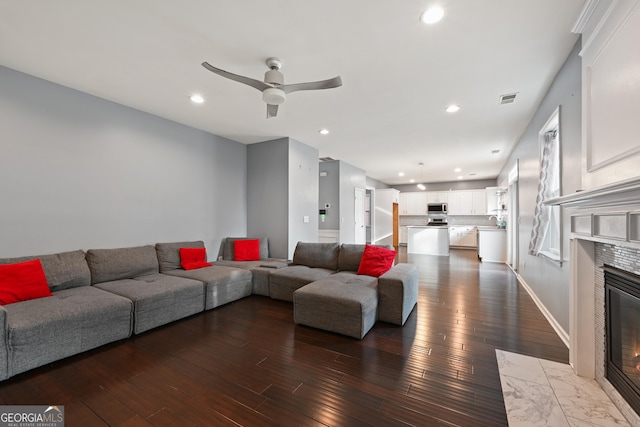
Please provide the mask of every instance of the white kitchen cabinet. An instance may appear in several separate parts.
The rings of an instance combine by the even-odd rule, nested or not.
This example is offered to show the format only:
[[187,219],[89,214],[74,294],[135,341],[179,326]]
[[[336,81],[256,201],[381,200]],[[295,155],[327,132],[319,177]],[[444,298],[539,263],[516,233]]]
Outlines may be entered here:
[[427,194],[424,192],[407,192],[403,193],[400,193],[399,214],[404,215],[426,215],[427,203]]
[[487,227],[486,230],[479,226],[478,231],[478,255],[482,262],[493,262],[506,263],[506,258],[507,234],[505,229],[491,228]]
[[408,201],[407,203],[408,196],[406,196],[410,193],[400,193],[399,196],[399,202],[398,211],[399,215],[405,215],[407,211]]
[[469,248],[476,248],[477,246],[476,236],[477,234],[475,226],[449,226],[450,242],[450,246]]
[[473,190],[451,191],[448,196],[448,203],[449,215],[486,215],[487,209],[486,192],[485,188],[480,190]]
[[436,192],[427,192],[427,202],[430,203],[447,203],[448,201],[449,191],[438,191]]

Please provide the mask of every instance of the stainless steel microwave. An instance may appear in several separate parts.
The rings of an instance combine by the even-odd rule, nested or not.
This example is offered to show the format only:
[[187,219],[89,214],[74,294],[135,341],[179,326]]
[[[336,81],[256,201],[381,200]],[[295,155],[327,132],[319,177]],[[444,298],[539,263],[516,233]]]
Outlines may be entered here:
[[427,213],[430,214],[447,214],[448,208],[447,203],[428,203],[427,206]]

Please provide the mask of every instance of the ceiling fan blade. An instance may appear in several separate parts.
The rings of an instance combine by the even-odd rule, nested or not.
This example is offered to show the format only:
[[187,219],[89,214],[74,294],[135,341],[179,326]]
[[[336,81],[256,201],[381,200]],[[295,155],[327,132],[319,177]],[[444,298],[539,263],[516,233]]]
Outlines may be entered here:
[[313,82],[300,83],[294,84],[284,85],[280,87],[285,93],[289,93],[297,91],[306,90],[311,90],[328,89],[338,87],[342,85],[342,81],[339,75],[331,79],[321,81]]
[[203,62],[202,66],[208,70],[214,73],[227,78],[250,86],[261,91],[271,87],[273,87],[261,81],[231,73],[218,68],[214,67],[207,62]]
[[274,117],[276,117],[277,116],[278,106],[279,105],[267,104],[267,118]]

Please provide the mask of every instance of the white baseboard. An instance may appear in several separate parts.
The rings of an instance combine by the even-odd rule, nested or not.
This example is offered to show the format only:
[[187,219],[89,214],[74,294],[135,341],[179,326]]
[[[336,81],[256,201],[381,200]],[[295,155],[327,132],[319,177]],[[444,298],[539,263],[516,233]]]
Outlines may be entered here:
[[555,331],[568,349],[570,348],[570,339],[569,335],[562,327],[555,318],[549,311],[546,307],[533,291],[523,278],[509,266],[515,275],[518,281],[524,288],[533,300],[536,305],[540,310],[544,316],[549,322]]

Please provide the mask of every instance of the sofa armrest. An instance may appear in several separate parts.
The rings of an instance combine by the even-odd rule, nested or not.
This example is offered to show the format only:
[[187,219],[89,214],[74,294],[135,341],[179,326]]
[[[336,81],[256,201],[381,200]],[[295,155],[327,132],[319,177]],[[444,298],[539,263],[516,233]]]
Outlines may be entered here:
[[378,278],[378,292],[379,296],[378,307],[378,320],[398,325],[404,325],[409,315],[417,303],[418,297],[418,269],[416,265],[412,264],[400,263]]
[[0,381],[8,378],[9,345],[8,334],[7,313],[4,307],[0,306]]

